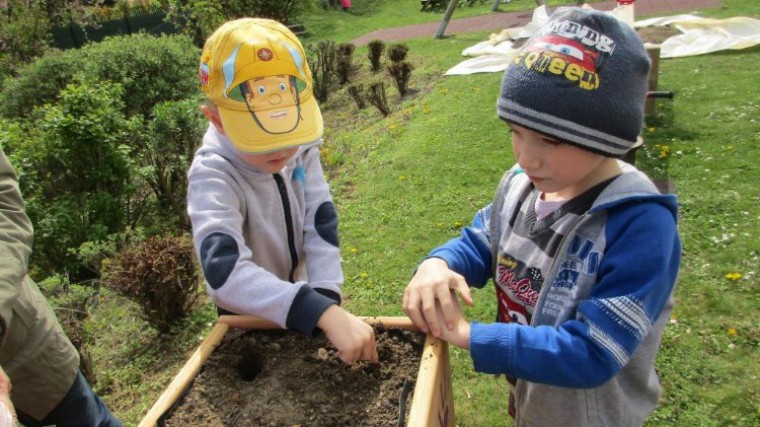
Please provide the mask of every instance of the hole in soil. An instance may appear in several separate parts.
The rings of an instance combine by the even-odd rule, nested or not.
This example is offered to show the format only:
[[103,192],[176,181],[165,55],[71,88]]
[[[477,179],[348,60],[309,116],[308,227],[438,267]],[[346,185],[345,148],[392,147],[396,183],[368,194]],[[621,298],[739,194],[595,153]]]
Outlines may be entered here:
[[240,361],[237,367],[239,378],[243,381],[249,382],[254,380],[262,370],[263,366],[263,356],[249,348],[244,348],[243,352],[242,352]]

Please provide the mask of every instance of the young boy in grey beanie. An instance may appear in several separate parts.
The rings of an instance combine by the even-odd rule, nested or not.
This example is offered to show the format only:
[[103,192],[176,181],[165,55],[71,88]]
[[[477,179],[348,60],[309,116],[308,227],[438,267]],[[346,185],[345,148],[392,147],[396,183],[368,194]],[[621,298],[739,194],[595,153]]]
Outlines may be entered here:
[[[577,8],[560,8],[522,48],[504,74],[497,110],[510,129],[516,165],[505,173],[492,203],[478,212],[460,236],[429,252],[405,290],[403,308],[418,327],[470,352],[475,371],[505,375],[512,385],[509,411],[518,426],[641,426],[657,404],[660,388],[654,362],[673,304],[672,295],[680,263],[681,246],[677,228],[677,202],[674,195],[662,195],[644,174],[619,160],[635,143],[643,123],[643,107],[650,64],[643,44],[632,28],[605,13]],[[469,286],[482,287],[491,278],[496,286],[498,313],[496,323],[468,322],[461,311],[456,293],[469,305],[473,304]]]

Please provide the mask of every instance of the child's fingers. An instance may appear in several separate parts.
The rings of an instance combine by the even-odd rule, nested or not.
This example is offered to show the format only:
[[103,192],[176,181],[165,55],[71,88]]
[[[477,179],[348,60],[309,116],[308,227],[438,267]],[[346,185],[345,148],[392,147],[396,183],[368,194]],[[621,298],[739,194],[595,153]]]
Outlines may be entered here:
[[429,296],[422,298],[421,306],[421,310],[423,318],[423,321],[427,328],[427,332],[431,333],[434,337],[439,337],[441,333],[441,328],[440,326],[437,311],[437,298],[431,291]]
[[473,301],[471,291],[468,285],[464,281],[460,281],[457,285],[456,289],[464,302],[469,306],[473,306]]
[[428,333],[429,329],[422,310],[423,298],[420,297],[420,291],[407,288],[404,294],[403,309],[414,325],[423,332]]
[[376,346],[375,340],[373,339],[370,345],[365,347],[365,354],[363,354],[363,360],[367,360],[373,363],[379,363],[379,358]]
[[455,291],[447,288],[439,291],[441,291],[437,296],[439,308],[437,310],[436,317],[443,320],[448,330],[453,330],[455,327],[455,323],[458,317],[456,312],[460,311],[457,297]]

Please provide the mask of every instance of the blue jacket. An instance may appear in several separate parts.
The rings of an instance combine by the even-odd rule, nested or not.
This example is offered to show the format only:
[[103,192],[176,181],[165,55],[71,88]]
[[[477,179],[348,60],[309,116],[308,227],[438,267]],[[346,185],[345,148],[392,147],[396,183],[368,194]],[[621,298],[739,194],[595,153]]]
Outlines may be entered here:
[[[485,324],[472,322],[470,350],[475,369],[480,372],[505,374],[516,380],[515,395],[518,425],[554,426],[641,426],[658,401],[660,388],[654,364],[664,327],[668,323],[673,302],[672,295],[680,263],[681,246],[677,230],[677,201],[674,195],[661,195],[645,175],[629,165],[622,164],[624,173],[604,188],[587,211],[571,220],[554,256],[541,273],[543,277],[527,325],[518,322]],[[472,286],[481,287],[492,277],[499,287],[499,276],[504,257],[528,259],[530,254],[501,253],[513,237],[514,217],[534,189],[527,178],[516,166],[505,175],[492,204],[477,213],[471,227],[464,228],[461,236],[432,251],[430,255],[442,258]]]

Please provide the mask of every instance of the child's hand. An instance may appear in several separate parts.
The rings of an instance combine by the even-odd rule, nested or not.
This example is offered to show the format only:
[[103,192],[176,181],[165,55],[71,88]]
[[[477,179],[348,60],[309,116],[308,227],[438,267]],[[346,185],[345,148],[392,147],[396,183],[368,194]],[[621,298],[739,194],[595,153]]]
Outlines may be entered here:
[[317,326],[324,331],[327,338],[338,351],[340,359],[347,364],[360,360],[366,360],[375,363],[379,361],[373,327],[357,317],[349,313],[337,305],[332,305],[325,311],[317,322]]
[[[462,315],[457,316],[455,312],[456,294],[450,291],[457,291],[467,305],[472,305],[472,299],[469,288],[463,277],[449,269],[446,262],[438,258],[428,258],[420,264],[415,275],[405,289],[403,300],[403,308],[414,324],[424,332],[431,332],[436,338],[441,335],[441,323],[445,324],[448,329],[452,330],[457,326],[455,321]],[[439,317],[436,312],[438,305],[443,313]]]
[[[455,293],[451,290],[452,307],[451,314],[453,314],[454,328],[443,328],[439,339],[441,339],[466,350],[469,350],[469,344],[471,327],[464,314],[458,301]],[[439,303],[436,306],[436,313],[440,324],[444,322],[442,309]]]

